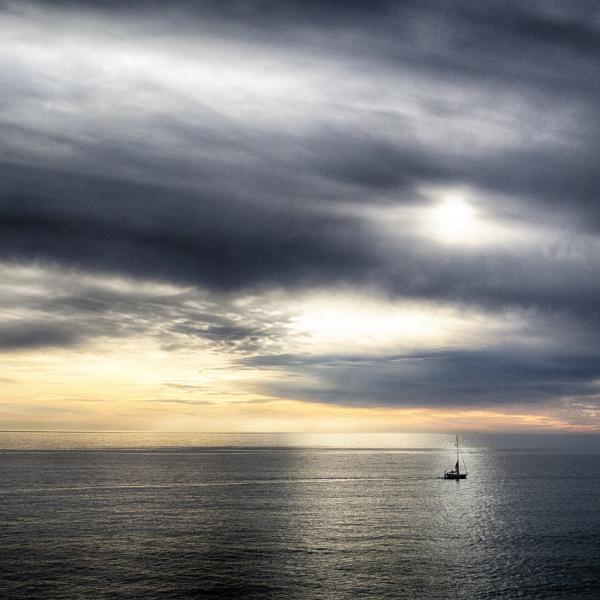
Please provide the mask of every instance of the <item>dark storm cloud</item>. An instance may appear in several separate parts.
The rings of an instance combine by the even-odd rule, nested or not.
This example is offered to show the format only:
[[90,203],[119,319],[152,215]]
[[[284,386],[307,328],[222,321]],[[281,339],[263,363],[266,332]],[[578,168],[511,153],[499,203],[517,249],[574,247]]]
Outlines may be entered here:
[[0,323],[0,351],[7,351],[53,347],[66,347],[74,345],[81,339],[80,333],[73,329],[72,324],[62,324],[42,322],[25,322],[17,320],[13,323]]
[[[355,283],[377,284],[383,289],[399,295],[483,304],[491,307],[520,306],[575,312],[597,318],[597,245],[590,243],[575,244],[576,260],[564,255],[561,244],[528,250],[527,255],[514,251],[441,252],[406,234],[406,243],[395,248],[356,217],[324,213],[310,207],[249,204],[235,198],[201,197],[176,190],[61,173],[44,173],[14,168],[11,175],[20,174],[21,187],[14,183],[0,201],[3,233],[0,248],[5,258],[48,258],[85,268],[203,285],[226,291],[255,286],[292,286]],[[4,189],[11,185],[8,176],[0,185]],[[36,179],[30,188],[28,178]]]
[[248,367],[284,370],[286,376],[261,386],[261,392],[308,401],[337,403],[347,405],[392,406],[486,406],[505,403],[524,403],[546,401],[550,398],[593,395],[597,388],[592,382],[600,376],[600,367],[596,355],[579,356],[544,354],[540,355],[494,352],[439,351],[427,353],[373,357],[355,356],[304,356],[282,355],[250,357],[242,362]]
[[[527,310],[551,331],[553,322],[571,321],[578,343],[564,335],[564,370],[551,358],[543,365],[508,350],[501,356],[461,354],[427,359],[429,378],[399,376],[386,362],[372,364],[357,357],[355,403],[434,402],[456,402],[459,397],[533,400],[587,392],[587,384],[599,375],[591,368],[579,373],[567,353],[576,348],[586,366],[593,353],[591,339],[599,326],[600,134],[600,13],[595,2],[299,2],[146,2],[0,2],[1,44],[8,59],[0,67],[0,256],[5,260],[57,265],[99,275],[113,274],[200,287],[209,294],[345,285],[387,295],[452,303],[468,310]],[[190,339],[243,353],[259,352],[265,340],[281,339],[282,330],[238,312],[221,310],[216,299],[191,311],[185,297],[153,298],[93,289],[55,290],[49,297],[26,300],[38,321],[5,330],[3,349],[71,344],[101,335],[118,336],[155,331],[172,348]],[[395,235],[380,228],[368,211],[427,205],[427,187],[468,187],[488,214],[531,231],[531,244],[451,249],[420,237],[411,226],[399,224]],[[321,366],[282,361],[281,368],[309,369],[320,383],[313,391],[279,386],[279,392],[308,398],[338,402],[349,367],[323,359]],[[464,386],[448,377],[447,366],[464,377]],[[513,381],[502,396],[501,373]]]
[[[22,175],[22,182],[7,190],[4,180],[0,221],[4,234],[0,242],[4,256],[11,258],[26,256],[41,258],[45,257],[92,268],[144,276],[155,276],[168,280],[212,285],[221,289],[237,288],[257,282],[278,285],[337,277],[376,266],[374,258],[360,248],[369,242],[359,221],[342,216],[323,215],[309,209],[244,203],[236,198],[186,194],[168,189],[59,173],[46,174],[14,168]],[[28,177],[35,177],[35,186],[28,186]]]

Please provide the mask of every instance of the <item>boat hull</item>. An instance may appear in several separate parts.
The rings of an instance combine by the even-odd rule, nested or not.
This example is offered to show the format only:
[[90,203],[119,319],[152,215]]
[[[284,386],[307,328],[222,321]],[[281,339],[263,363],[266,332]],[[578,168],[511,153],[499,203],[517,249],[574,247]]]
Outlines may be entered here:
[[445,473],[443,477],[444,479],[453,480],[466,479],[468,474],[464,473],[458,473],[460,474],[452,473]]

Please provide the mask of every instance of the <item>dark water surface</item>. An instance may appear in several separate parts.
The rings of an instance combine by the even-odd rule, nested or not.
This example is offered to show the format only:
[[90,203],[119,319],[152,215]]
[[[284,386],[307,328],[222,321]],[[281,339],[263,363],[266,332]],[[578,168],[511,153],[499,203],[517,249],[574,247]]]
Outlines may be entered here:
[[287,599],[346,598],[600,598],[600,436],[464,436],[469,479],[462,482],[440,480],[439,475],[454,464],[451,436],[388,434],[362,435],[86,434],[0,433],[0,557],[0,598],[283,598]]

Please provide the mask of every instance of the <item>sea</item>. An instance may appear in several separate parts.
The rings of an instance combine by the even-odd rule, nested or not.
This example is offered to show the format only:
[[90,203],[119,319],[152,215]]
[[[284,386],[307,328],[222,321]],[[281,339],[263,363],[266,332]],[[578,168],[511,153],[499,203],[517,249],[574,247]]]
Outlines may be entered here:
[[452,434],[223,434],[0,432],[0,599],[156,599],[203,598],[260,599],[530,599],[600,599],[600,435],[465,434],[460,437],[469,478],[462,481],[442,480],[441,475],[456,464]]

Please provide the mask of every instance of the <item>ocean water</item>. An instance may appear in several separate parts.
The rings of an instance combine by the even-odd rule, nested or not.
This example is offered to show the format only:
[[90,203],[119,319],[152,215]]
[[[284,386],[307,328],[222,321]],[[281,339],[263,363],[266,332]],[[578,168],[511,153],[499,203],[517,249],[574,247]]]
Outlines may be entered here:
[[467,481],[443,481],[439,476],[455,463],[451,435],[372,434],[327,435],[321,434],[154,434],[0,433],[0,597],[9,599],[172,598],[340,599],[429,598],[553,598],[596,599],[600,597],[600,436],[464,435],[463,444],[469,475]]

